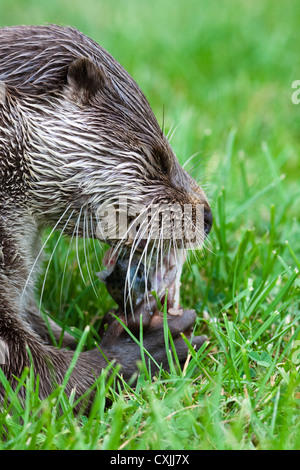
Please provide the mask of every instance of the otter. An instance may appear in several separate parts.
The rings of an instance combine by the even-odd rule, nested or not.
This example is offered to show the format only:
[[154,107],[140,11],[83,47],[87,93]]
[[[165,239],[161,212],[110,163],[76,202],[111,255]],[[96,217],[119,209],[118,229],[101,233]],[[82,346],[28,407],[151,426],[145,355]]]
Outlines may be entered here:
[[[40,398],[48,397],[56,384],[61,384],[74,354],[69,337],[65,337],[62,350],[53,346],[34,300],[35,281],[39,268],[42,232],[47,227],[63,231],[65,235],[89,236],[101,239],[97,233],[97,212],[100,206],[108,201],[112,204],[122,196],[133,204],[140,203],[149,207],[153,204],[204,205],[204,231],[206,237],[212,225],[212,215],[205,193],[180,165],[167,139],[160,128],[147,100],[137,84],[119,63],[97,43],[72,27],[47,25],[43,26],[17,26],[0,28],[0,316],[0,340],[4,357],[1,368],[14,388],[24,368],[31,363],[40,382]],[[111,320],[105,332],[98,348],[81,352],[66,387],[66,394],[76,389],[76,396],[80,396],[88,390],[107,363],[114,360],[120,365],[120,372],[127,381],[136,371],[141,349],[115,318]],[[168,368],[162,320],[155,312],[156,306],[151,299],[152,304],[142,302],[136,310],[136,316],[126,316],[128,328],[138,335],[140,314],[150,308],[155,314],[143,316],[143,344],[158,364]],[[186,359],[188,349],[180,333],[192,330],[196,316],[194,310],[185,310],[181,316],[168,316],[168,322],[180,362]],[[125,237],[118,242],[119,246],[130,250],[144,247],[140,239],[133,241]],[[195,336],[192,343],[196,347],[202,345],[204,338]],[[58,339],[61,332],[53,323],[53,334]],[[104,241],[116,248],[116,241],[107,237]],[[3,400],[5,392],[1,384],[0,396]],[[25,392],[22,388],[19,393],[21,398]]]
[[[99,278],[106,286],[108,292],[117,304],[121,312],[131,311],[133,315],[138,306],[147,300],[155,293],[158,301],[157,307],[163,310],[163,305],[166,303],[168,313],[171,315],[182,315],[183,311],[179,304],[180,284],[180,280],[182,268],[184,261],[183,253],[177,254],[177,260],[173,252],[164,257],[162,264],[151,263],[150,258],[150,267],[147,268],[137,252],[132,256],[130,252],[126,252],[119,257],[112,257],[116,250],[108,250],[104,258],[109,262],[106,270],[96,273]],[[152,313],[146,310],[144,316]],[[149,265],[149,257],[145,259]]]

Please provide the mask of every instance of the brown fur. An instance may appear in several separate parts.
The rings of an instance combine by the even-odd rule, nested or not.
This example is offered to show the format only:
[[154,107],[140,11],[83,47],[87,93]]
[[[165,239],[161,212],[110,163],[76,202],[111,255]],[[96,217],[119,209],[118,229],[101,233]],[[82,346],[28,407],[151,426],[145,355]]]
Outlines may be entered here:
[[[61,383],[73,356],[73,352],[51,346],[46,328],[41,321],[32,300],[36,273],[38,268],[36,261],[40,248],[40,233],[45,226],[63,229],[65,233],[83,235],[85,225],[90,219],[89,234],[95,236],[93,220],[96,226],[95,212],[101,203],[125,193],[130,201],[146,204],[155,202],[202,203],[206,208],[207,233],[211,225],[211,214],[204,192],[180,166],[167,140],[161,131],[146,99],[136,83],[114,58],[93,41],[74,29],[50,25],[41,27],[25,26],[0,29],[0,79],[5,85],[5,100],[0,105],[0,339],[7,345],[9,352],[6,363],[2,367],[11,384],[17,384],[13,376],[19,377],[25,365],[29,365],[28,347],[31,354],[35,371],[40,377],[40,395],[45,398],[57,383]],[[140,358],[139,347],[127,335],[115,320],[111,322],[100,346],[108,360],[115,360],[121,364],[121,370],[127,380],[136,370],[136,363]],[[97,349],[81,353],[66,389],[68,395],[74,387],[78,396],[87,390],[107,362]],[[157,362],[167,366],[161,318],[154,314],[145,324],[144,343]],[[185,361],[187,347],[180,337],[180,332],[190,330],[195,320],[195,314],[189,311],[181,318],[170,318],[170,325],[180,360]],[[135,331],[137,326],[131,318],[128,325]],[[199,346],[204,340],[200,337],[193,342]],[[66,337],[64,345],[70,345],[70,338]],[[0,396],[5,393],[0,386]],[[60,331],[53,331],[58,338]]]

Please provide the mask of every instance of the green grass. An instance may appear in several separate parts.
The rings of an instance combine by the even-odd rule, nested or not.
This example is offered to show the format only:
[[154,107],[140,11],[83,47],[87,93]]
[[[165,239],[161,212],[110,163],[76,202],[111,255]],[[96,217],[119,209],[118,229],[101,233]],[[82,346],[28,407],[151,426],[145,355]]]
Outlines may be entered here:
[[[53,22],[74,25],[103,45],[127,68],[146,94],[160,123],[164,119],[167,133],[173,122],[178,128],[170,142],[182,163],[195,153],[201,153],[190,162],[191,173],[205,186],[214,212],[214,223],[209,248],[183,272],[182,299],[185,307],[197,309],[196,332],[209,336],[209,345],[197,353],[193,352],[183,371],[160,372],[156,380],[149,380],[144,364],[136,388],[124,383],[121,389],[114,381],[116,370],[107,382],[107,370],[97,379],[95,404],[90,416],[73,414],[74,398],[66,399],[62,386],[43,402],[38,399],[38,383],[30,370],[25,371],[20,383],[28,392],[23,404],[6,383],[10,402],[0,413],[1,449],[300,449],[300,400],[299,377],[300,348],[299,291],[300,243],[299,239],[300,169],[300,107],[291,103],[292,82],[299,78],[299,3],[229,1],[223,4],[192,0],[181,2],[131,0],[127,2],[87,0],[83,9],[81,1],[53,1],[41,4],[33,0],[11,2],[0,0],[1,24],[36,23]],[[85,281],[82,280],[74,245],[69,249],[69,240],[61,239],[48,269],[42,301],[43,308],[73,331],[75,336],[90,347],[94,344],[99,319],[113,304],[101,284],[91,285],[99,268],[93,242],[80,246],[80,263]],[[46,246],[49,258],[59,236],[55,234]],[[112,400],[112,407],[105,409],[105,394]],[[96,246],[97,256],[101,258],[101,250]]]

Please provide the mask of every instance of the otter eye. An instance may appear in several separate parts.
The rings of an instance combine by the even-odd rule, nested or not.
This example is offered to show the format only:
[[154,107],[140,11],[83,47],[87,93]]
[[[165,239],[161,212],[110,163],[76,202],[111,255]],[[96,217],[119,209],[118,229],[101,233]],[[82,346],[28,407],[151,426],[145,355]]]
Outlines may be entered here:
[[164,174],[168,174],[170,169],[170,162],[167,153],[160,149],[156,149],[155,154],[155,158],[160,171]]

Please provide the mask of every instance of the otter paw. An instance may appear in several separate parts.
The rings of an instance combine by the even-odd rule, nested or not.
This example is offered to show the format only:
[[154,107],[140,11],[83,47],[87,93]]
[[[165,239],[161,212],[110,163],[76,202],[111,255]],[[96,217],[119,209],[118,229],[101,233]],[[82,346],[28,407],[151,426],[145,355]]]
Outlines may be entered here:
[[[115,319],[109,323],[106,331],[100,344],[100,348],[109,360],[114,360],[121,365],[121,372],[127,381],[138,369],[137,364],[141,359],[141,350],[140,346],[125,329],[118,319]],[[159,313],[155,313],[151,318],[148,324],[143,326],[143,346],[153,359],[151,362],[151,374],[154,374],[158,367],[162,366],[165,370],[169,370],[168,357],[165,342],[164,322],[163,315]],[[199,349],[208,338],[205,336],[196,336],[191,339],[192,330],[196,318],[196,314],[194,310],[184,310],[182,316],[167,316],[168,327],[172,336],[178,359],[181,365],[185,364],[189,349],[187,345],[181,336],[181,332],[190,340],[192,345],[195,349]],[[133,319],[132,317],[126,321],[125,316],[119,317],[134,337],[139,341],[139,334],[140,326],[137,318]]]

